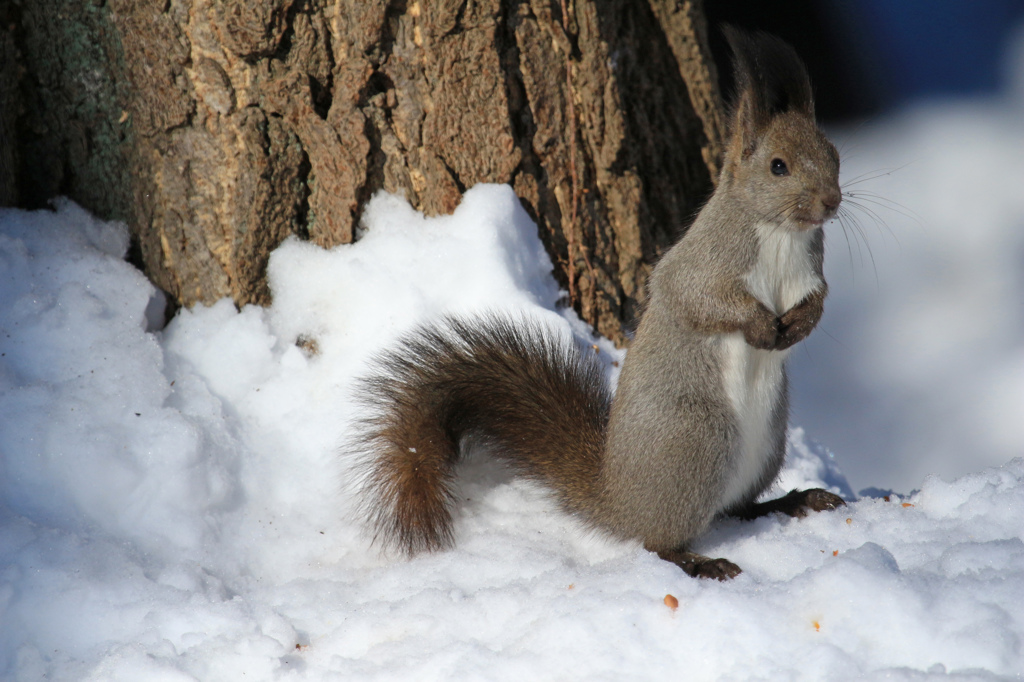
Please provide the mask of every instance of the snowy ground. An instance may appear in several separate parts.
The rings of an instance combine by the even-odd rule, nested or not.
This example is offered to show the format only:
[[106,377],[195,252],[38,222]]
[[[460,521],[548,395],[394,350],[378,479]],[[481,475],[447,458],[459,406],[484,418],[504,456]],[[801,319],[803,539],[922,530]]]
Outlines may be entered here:
[[[481,462],[467,467],[455,551],[408,560],[376,554],[350,517],[349,463],[337,454],[354,412],[347,390],[368,356],[418,320],[454,310],[515,309],[584,334],[581,325],[552,310],[557,294],[535,228],[506,187],[476,187],[452,217],[424,220],[399,199],[379,196],[367,211],[365,236],[355,245],[326,252],[292,240],[277,250],[270,266],[275,306],[237,311],[227,302],[180,313],[164,331],[148,332],[161,307],[149,283],[121,259],[128,242],[121,226],[96,221],[68,202],[47,213],[0,210],[0,678],[15,680],[502,680],[557,679],[1020,680],[1024,665],[1024,460],[1024,388],[1022,280],[1024,245],[1024,129],[1019,110],[979,106],[921,109],[855,132],[846,145],[846,176],[915,162],[869,187],[919,214],[919,224],[884,215],[897,238],[868,234],[879,276],[854,248],[851,268],[839,226],[830,226],[830,306],[823,326],[795,356],[796,423],[832,448],[835,458],[795,427],[780,489],[821,484],[847,496],[849,508],[799,521],[776,518],[719,524],[697,549],[738,562],[746,571],[731,583],[692,580],[638,547],[587,534],[534,487]],[[898,490],[887,498],[852,493],[868,486]],[[964,475],[950,481],[924,475],[950,466]],[[602,342],[599,355],[609,361],[619,355]]]

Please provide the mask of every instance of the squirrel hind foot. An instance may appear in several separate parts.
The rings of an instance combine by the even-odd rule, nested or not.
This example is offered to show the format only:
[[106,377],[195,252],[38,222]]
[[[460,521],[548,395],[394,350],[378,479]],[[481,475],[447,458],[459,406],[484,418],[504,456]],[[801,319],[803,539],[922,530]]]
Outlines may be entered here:
[[745,520],[751,520],[774,513],[782,513],[791,517],[800,518],[807,516],[809,512],[829,511],[847,505],[840,496],[820,488],[814,488],[802,491],[794,489],[784,496],[780,498],[761,503],[753,504],[734,515]]
[[721,581],[731,580],[743,571],[738,565],[724,558],[712,558],[690,551],[677,549],[675,550],[655,550],[659,557],[677,565],[688,575],[695,578],[712,578]]

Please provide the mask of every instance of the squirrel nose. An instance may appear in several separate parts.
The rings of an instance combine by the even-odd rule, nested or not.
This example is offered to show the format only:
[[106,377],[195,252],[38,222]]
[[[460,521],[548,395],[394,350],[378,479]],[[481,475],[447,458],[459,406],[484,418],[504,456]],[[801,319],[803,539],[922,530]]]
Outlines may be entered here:
[[824,195],[821,200],[825,210],[830,216],[835,214],[841,202],[841,194],[838,192],[832,192]]

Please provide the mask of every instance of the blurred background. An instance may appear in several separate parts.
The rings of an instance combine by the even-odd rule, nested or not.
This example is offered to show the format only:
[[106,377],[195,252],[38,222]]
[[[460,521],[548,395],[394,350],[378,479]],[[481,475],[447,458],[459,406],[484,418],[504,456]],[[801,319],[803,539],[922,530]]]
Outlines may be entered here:
[[[922,99],[990,95],[999,92],[1004,84],[1007,49],[1024,19],[1024,0],[760,0],[733,0],[705,3],[709,25],[734,24],[743,28],[764,30],[780,36],[792,44],[807,63],[816,94],[817,114],[827,124],[871,117]],[[712,48],[718,64],[728,63],[728,49],[719,31],[712,30]],[[728,88],[732,81],[726,69],[722,69],[723,85]]]
[[[830,450],[856,490],[910,492],[930,473],[950,478],[1024,456],[1024,3],[1020,0],[873,0],[707,2],[711,27],[726,23],[775,33],[793,44],[809,66],[821,121],[841,152],[845,218],[827,226],[826,276],[831,287],[825,315],[816,332],[791,355],[792,423]],[[718,64],[728,63],[728,49],[714,28],[711,43]],[[723,92],[730,92],[730,75],[722,68]]]

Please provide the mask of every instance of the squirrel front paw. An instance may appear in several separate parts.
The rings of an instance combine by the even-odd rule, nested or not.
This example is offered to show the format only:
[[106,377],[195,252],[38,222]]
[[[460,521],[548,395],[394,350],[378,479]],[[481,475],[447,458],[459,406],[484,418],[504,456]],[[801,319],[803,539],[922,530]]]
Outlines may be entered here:
[[784,350],[807,337],[817,324],[823,313],[824,295],[813,293],[796,306],[787,312],[779,318],[779,331],[775,349]]
[[741,328],[747,344],[755,348],[763,350],[774,350],[778,346],[780,331],[780,320],[762,304],[758,303],[756,311],[752,318]]

